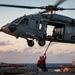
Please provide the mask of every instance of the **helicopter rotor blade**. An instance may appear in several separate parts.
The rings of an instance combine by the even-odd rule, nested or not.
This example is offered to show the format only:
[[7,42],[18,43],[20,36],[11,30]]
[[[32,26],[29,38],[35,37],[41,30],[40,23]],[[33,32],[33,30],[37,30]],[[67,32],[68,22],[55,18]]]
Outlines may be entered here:
[[54,5],[49,5],[43,8],[50,11],[51,11],[51,12],[60,10],[58,7],[58,5],[62,4],[64,2],[68,0],[58,0],[58,2]]
[[50,11],[53,11],[51,12],[61,10],[61,11],[64,10],[75,10],[75,8],[59,8],[58,5],[59,5],[66,1],[67,0],[58,0],[58,2],[54,5],[43,6],[39,7],[31,6],[26,6],[16,5],[4,4],[0,4],[0,6],[5,7],[10,7],[17,8],[30,9],[44,9],[46,10],[39,13],[46,13]]
[[53,6],[57,7],[64,2],[68,0],[58,0],[58,2]]
[[49,10],[45,10],[45,11],[38,12],[41,13],[45,13],[49,12]]
[[1,7],[10,7],[17,8],[30,9],[44,9],[50,11],[54,6],[51,5],[47,6],[38,7],[32,6],[24,6],[16,5],[4,4],[0,4]]
[[0,4],[0,6],[5,7],[11,7],[18,8],[22,8],[33,9],[44,9],[44,7],[38,7],[30,6],[26,6],[14,5],[4,4]]
[[67,10],[75,10],[75,8],[59,8],[56,10],[62,10],[60,11]]

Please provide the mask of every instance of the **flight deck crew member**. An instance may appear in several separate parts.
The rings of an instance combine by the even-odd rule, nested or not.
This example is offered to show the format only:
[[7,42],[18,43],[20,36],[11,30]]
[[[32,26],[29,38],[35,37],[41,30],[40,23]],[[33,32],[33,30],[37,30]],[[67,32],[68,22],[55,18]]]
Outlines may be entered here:
[[39,57],[39,59],[37,63],[37,67],[41,68],[43,70],[41,71],[46,71],[46,53],[44,53],[44,55]]
[[46,54],[45,52],[44,55],[42,57],[42,69],[43,71],[47,71],[46,66],[46,57],[47,59]]
[[37,62],[37,68],[38,66],[41,70],[42,68],[42,56],[40,56],[38,61]]

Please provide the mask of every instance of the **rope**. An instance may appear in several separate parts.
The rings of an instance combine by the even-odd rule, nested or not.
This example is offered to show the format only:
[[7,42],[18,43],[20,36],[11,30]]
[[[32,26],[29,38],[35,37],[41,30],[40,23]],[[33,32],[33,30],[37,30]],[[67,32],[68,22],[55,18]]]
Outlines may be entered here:
[[44,54],[46,54],[47,51],[52,41],[50,41],[46,49]]

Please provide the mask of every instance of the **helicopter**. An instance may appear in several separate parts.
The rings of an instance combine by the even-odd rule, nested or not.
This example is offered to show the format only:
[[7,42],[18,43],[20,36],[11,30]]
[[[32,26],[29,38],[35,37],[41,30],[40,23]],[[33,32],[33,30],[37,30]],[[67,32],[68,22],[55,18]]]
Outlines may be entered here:
[[[7,24],[1,27],[0,31],[5,33],[16,37],[17,38],[21,37],[26,39],[27,41],[28,46],[33,47],[34,45],[34,40],[36,40],[40,46],[44,46],[46,43],[46,41],[63,42],[61,43],[75,43],[75,19],[65,16],[53,13],[56,11],[71,10],[75,10],[75,8],[65,8],[57,7],[61,4],[67,0],[58,0],[55,5],[51,5],[38,7],[32,6],[26,6],[14,5],[4,4],[0,4],[0,7],[12,7],[16,8],[31,9],[38,9],[45,10],[40,12],[39,13],[27,15],[22,16],[16,19],[10,23]],[[48,26],[52,26],[54,27],[52,33],[52,35],[47,35],[47,32]],[[48,13],[49,11],[50,13],[50,14]]]

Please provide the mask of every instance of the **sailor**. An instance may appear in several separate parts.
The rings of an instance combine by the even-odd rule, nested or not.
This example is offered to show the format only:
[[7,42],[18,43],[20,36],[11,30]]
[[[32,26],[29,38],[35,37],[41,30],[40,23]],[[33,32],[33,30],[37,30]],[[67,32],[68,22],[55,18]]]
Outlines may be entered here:
[[46,57],[47,59],[46,54],[45,52],[44,55],[42,57],[42,69],[43,71],[47,71],[46,66]]
[[46,71],[46,53],[44,53],[44,55],[39,57],[39,59],[37,63],[37,67],[39,67],[42,71]]
[[42,69],[42,56],[40,56],[38,61],[37,62],[37,66],[41,71]]

